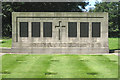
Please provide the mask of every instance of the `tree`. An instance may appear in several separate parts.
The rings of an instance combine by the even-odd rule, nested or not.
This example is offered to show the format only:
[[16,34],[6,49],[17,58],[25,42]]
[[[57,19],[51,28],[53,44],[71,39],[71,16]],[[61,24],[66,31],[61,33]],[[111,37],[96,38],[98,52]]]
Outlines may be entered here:
[[[3,3],[2,4],[2,10],[3,16],[2,20],[3,18],[2,23],[3,27],[2,28],[2,32],[3,36],[11,37],[12,33],[12,26],[11,21],[12,23],[11,14],[13,12],[54,12],[52,11],[59,12],[72,12],[74,11],[81,12],[83,11],[81,10],[86,8],[84,7],[89,3],[84,2],[74,3],[75,2],[68,3],[70,2],[66,2],[62,3],[64,2],[59,3],[53,2],[5,2]],[[81,8],[83,9],[81,9],[77,6],[81,6]]]
[[[108,12],[109,15],[109,37],[118,37],[118,35],[120,35],[120,28],[119,28],[120,26],[117,25],[120,23],[118,22],[118,17],[120,16],[120,14],[117,13],[120,13],[120,8],[119,7],[120,6],[120,3],[117,2],[103,2],[103,3],[96,3],[95,8],[94,10],[90,10],[90,12]],[[119,8],[119,9],[118,8]]]

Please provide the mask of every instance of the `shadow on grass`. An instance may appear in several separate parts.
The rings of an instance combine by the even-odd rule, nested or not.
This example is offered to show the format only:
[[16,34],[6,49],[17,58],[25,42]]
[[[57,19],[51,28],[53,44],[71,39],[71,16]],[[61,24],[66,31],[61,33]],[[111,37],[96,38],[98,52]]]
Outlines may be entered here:
[[1,41],[0,43],[6,43],[6,41]]
[[4,72],[0,72],[0,74],[11,74],[11,73],[7,71],[2,71]]
[[111,49],[110,48],[109,53],[113,53],[117,50],[119,50],[120,52],[120,49]]
[[48,73],[45,73],[45,75],[57,75],[57,73],[50,72],[46,72]]

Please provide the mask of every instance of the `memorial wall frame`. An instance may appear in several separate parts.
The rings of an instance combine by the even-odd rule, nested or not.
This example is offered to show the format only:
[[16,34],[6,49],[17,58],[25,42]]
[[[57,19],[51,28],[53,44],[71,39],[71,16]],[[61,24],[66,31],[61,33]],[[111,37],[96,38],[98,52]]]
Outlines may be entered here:
[[[65,54],[86,54],[103,53],[107,53],[109,52],[108,45],[108,13],[104,12],[96,12],[92,13],[80,12],[13,12],[12,15],[12,52],[25,53],[29,53],[33,54],[37,53],[42,54],[52,54],[56,53]],[[27,23],[27,25],[28,28],[23,28],[23,29],[23,31],[20,31],[22,30],[20,27],[24,27],[25,25],[20,26],[21,23]],[[39,26],[36,24],[36,26],[34,26],[36,30],[34,31],[33,30],[33,25],[32,23],[39,23]],[[97,25],[99,25],[99,27],[94,27]],[[33,37],[33,32],[34,32],[34,36]],[[26,31],[27,32],[23,32],[24,31]],[[28,29],[28,31],[26,30],[27,29]],[[85,28],[84,26],[85,24]],[[22,33],[22,37],[21,35]]]

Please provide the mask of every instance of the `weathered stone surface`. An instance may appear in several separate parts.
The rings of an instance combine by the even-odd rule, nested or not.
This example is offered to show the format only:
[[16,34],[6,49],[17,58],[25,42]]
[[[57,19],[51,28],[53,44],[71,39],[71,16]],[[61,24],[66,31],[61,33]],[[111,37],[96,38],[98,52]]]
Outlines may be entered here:
[[[13,12],[12,15],[12,39],[13,37],[12,46],[12,52],[25,53],[42,53],[40,54],[48,53],[49,54],[54,53],[77,54],[81,54],[100,53],[107,53],[109,52],[108,47],[108,13],[102,12],[104,13],[90,13],[72,12]],[[88,37],[80,37],[80,22],[88,22],[89,24],[89,31]],[[77,36],[72,37],[68,37],[68,23],[71,22],[76,22],[77,24]],[[99,22],[101,23],[100,30],[100,37],[92,37],[92,22]],[[43,28],[44,22],[52,22],[52,36],[44,37],[44,32]],[[28,37],[20,37],[20,22],[28,22]],[[32,37],[32,22],[40,22],[40,37]]]

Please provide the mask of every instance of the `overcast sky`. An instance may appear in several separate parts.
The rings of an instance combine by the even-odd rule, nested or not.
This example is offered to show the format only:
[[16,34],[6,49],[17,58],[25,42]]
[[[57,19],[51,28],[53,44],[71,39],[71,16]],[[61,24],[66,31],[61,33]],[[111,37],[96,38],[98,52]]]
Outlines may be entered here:
[[87,10],[89,10],[89,8],[95,8],[94,4],[95,6],[95,2],[98,2],[96,1],[101,2],[103,0],[88,0],[85,2],[89,2],[89,5],[87,6],[86,7]]

